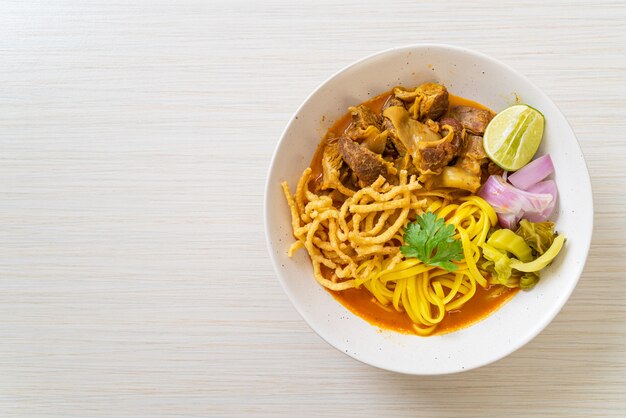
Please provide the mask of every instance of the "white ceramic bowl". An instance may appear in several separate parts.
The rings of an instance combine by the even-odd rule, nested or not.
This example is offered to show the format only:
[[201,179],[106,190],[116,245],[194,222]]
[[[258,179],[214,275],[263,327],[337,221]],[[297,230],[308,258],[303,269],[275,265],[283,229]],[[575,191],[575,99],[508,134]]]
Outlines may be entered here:
[[[363,362],[380,368],[403,373],[422,375],[443,374],[472,369],[496,361],[521,347],[542,331],[559,312],[575,287],[584,267],[592,235],[593,210],[591,187],[587,168],[577,140],[566,119],[551,100],[526,78],[511,68],[488,56],[459,47],[429,44],[396,48],[369,56],[345,68],[329,78],[308,97],[292,117],[283,133],[273,156],[267,179],[265,195],[265,224],[268,247],[276,271],[285,291],[301,315],[322,338],[340,351]],[[395,85],[415,86],[428,81],[436,81],[443,84],[454,94],[474,100],[498,112],[517,100],[537,108],[545,115],[546,128],[539,154],[550,153],[554,163],[560,201],[554,216],[558,231],[566,235],[567,243],[555,262],[542,272],[542,279],[532,291],[519,293],[509,302],[489,317],[467,328],[449,334],[424,338],[380,329],[348,311],[314,280],[308,255],[301,249],[294,258],[287,258],[286,251],[293,241],[289,211],[279,184],[286,179],[293,190],[302,172],[308,165],[321,138],[329,126],[350,107],[391,89]]]

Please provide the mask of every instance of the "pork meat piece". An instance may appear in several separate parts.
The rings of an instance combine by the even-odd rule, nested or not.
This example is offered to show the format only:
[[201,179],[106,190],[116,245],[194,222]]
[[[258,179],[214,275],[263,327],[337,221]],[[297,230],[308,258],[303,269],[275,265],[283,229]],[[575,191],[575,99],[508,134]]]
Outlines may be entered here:
[[462,150],[464,145],[464,141],[463,128],[459,121],[453,118],[449,117],[442,117],[439,122],[441,133],[444,138],[448,133],[448,129],[446,125],[452,128],[454,133],[453,139],[447,145],[449,154],[451,159],[459,155]]
[[449,95],[445,86],[435,83],[429,82],[421,85],[413,90],[405,90],[397,86],[394,90],[395,97],[405,102],[413,102],[412,108],[417,103],[419,109],[414,109],[418,119],[430,119],[434,120],[440,117],[447,111],[449,104]]
[[346,134],[354,140],[362,136],[369,126],[373,126],[380,130],[381,126],[379,116],[374,113],[371,109],[363,105],[348,108],[352,117],[351,123],[346,132]]
[[339,140],[339,151],[347,165],[351,168],[358,178],[359,182],[362,187],[371,185],[379,176],[387,177],[388,172],[384,161],[380,155],[375,153],[360,145],[346,136],[342,136]]
[[457,106],[451,109],[450,115],[461,123],[462,126],[468,131],[477,135],[482,135],[485,131],[486,127],[493,117],[494,115],[490,111],[467,106]]
[[441,116],[447,111],[449,103],[449,95],[447,89],[442,85],[434,83],[426,83],[417,88],[421,93],[423,97],[420,103],[420,113],[421,117],[429,118],[435,120]]

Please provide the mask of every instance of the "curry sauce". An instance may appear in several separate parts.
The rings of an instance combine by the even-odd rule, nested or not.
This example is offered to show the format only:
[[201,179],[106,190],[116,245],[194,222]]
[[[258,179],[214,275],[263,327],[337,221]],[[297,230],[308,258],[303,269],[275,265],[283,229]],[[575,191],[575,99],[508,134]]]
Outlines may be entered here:
[[[366,288],[362,287],[336,291],[328,290],[334,298],[352,312],[375,326],[404,333],[413,333],[413,323],[406,313],[397,311],[391,306],[382,306]],[[475,295],[460,308],[447,312],[442,321],[431,335],[444,334],[466,327],[481,320],[496,310],[514,296],[519,289],[500,286],[490,286],[486,288],[477,285]],[[311,182],[319,184],[322,180],[322,157],[327,138],[337,137],[344,133],[349,127],[351,122],[351,113],[347,112],[337,120],[328,130],[324,138],[321,142],[313,158],[310,166],[312,170]],[[388,91],[361,104],[380,114],[384,105],[391,96],[393,91]],[[488,110],[485,106],[470,100],[449,94],[449,108],[456,106],[470,106],[476,108]],[[329,280],[332,271],[323,269],[324,274]]]

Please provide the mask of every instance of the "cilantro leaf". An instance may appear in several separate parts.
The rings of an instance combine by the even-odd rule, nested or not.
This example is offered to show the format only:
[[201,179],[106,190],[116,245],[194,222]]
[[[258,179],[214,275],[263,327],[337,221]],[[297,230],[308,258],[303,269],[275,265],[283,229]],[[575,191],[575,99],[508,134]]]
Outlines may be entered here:
[[451,261],[459,261],[464,259],[462,245],[461,241],[454,238],[455,230],[454,225],[446,225],[443,219],[431,212],[427,212],[417,218],[415,222],[408,224],[404,232],[404,240],[406,245],[400,247],[401,252],[407,257],[419,258],[425,264],[440,267],[448,271],[455,271],[458,267]]

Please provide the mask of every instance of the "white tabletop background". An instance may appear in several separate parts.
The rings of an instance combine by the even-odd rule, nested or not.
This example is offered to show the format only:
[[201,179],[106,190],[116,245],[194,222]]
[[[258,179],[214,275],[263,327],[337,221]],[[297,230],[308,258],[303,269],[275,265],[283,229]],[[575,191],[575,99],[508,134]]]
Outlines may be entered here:
[[[353,417],[376,416],[626,416],[626,197],[626,3],[622,1],[406,1],[389,4],[360,1],[255,2],[229,1],[4,1],[0,2],[0,416],[330,416]],[[595,232],[589,259],[577,289],[554,323],[528,345],[495,364],[461,374],[439,377],[411,377],[381,371],[362,364],[329,347],[300,318],[282,290],[268,258],[262,223],[263,185],[272,152],[289,117],[308,94],[328,76],[354,60],[386,48],[419,42],[450,43],[482,51],[516,68],[541,87],[565,113],[579,138],[591,172],[595,201]]]

